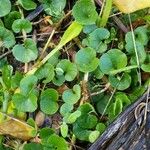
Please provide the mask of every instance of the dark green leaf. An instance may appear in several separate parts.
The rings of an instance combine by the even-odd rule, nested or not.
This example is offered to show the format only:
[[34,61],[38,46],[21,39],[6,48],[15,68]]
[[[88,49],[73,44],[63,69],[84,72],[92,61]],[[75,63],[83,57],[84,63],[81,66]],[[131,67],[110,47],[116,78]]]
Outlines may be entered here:
[[96,22],[98,15],[96,11],[96,8],[94,4],[93,0],[81,0],[77,1],[73,8],[73,15],[76,21],[83,25],[87,25],[94,24]]
[[79,85],[75,85],[74,84],[73,89],[69,89],[64,91],[62,97],[63,101],[69,104],[73,104],[77,103],[78,99],[79,100],[81,96],[81,89]]
[[98,64],[98,58],[96,58],[96,52],[91,48],[84,48],[80,50],[76,53],[75,60],[75,64],[76,62],[77,66],[81,72],[86,72],[84,73],[88,72],[91,72],[95,70],[97,68]]
[[36,59],[38,55],[38,51],[36,45],[36,43],[31,39],[26,39],[23,45],[19,44],[18,44],[14,46],[12,52],[13,50],[13,54],[15,58],[19,61],[26,63],[27,63]]
[[26,33],[30,33],[32,30],[32,26],[29,20],[25,19],[18,19],[14,21],[12,25],[12,28],[15,33],[18,33],[22,31],[23,29]]
[[53,114],[57,112],[58,108],[58,103],[57,105],[58,97],[58,92],[54,89],[46,89],[46,90],[42,92],[40,100],[40,107],[41,109],[44,113],[52,115]]

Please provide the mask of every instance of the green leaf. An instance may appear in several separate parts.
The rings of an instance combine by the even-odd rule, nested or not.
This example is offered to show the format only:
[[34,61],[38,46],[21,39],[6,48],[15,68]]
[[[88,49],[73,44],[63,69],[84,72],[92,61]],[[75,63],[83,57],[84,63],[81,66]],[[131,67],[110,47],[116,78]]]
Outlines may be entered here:
[[11,81],[11,87],[14,89],[18,88],[20,84],[20,82],[23,77],[23,76],[19,71],[18,73],[16,70],[15,75],[12,76]]
[[55,89],[49,88],[51,89],[46,89],[46,90],[42,92],[40,99],[40,107],[43,112],[47,114],[50,114],[51,115],[56,113],[58,109],[58,103],[57,105],[58,97],[58,93]]
[[55,77],[53,79],[53,83],[58,86],[61,86],[65,81],[65,77],[62,75],[55,75]]
[[142,64],[141,69],[145,72],[150,72],[150,63],[148,64]]
[[18,33],[22,31],[23,29],[26,33],[30,33],[32,30],[32,26],[29,20],[25,19],[18,19],[14,21],[12,25],[12,28],[15,33]]
[[14,106],[20,111],[25,112],[34,112],[37,108],[37,97],[32,93],[31,93],[27,96],[22,95],[18,93],[14,94],[12,98]]
[[54,77],[55,73],[54,72],[54,68],[51,64],[47,63],[42,67],[40,68],[35,72],[35,74],[39,80],[44,79],[42,82],[45,83],[49,83]]
[[[99,100],[96,104],[96,108],[98,112],[98,113],[103,114],[105,109],[108,104],[108,103],[110,96],[108,95],[103,95],[103,96],[99,98],[98,96]],[[108,111],[107,113],[107,109],[105,112],[105,115],[107,115]]]
[[104,41],[110,37],[110,33],[107,29],[103,28],[97,28],[97,29],[93,31],[93,32],[89,34],[88,38],[84,39],[83,41],[83,45],[89,46],[89,47],[93,48],[96,52],[101,53],[105,52],[107,49],[107,43]]
[[60,18],[58,17],[62,15],[62,12],[66,5],[66,0],[50,0],[52,1],[48,0],[44,0],[42,1],[44,9],[47,14],[56,18]]
[[37,7],[36,3],[32,0],[18,0],[18,3],[26,10],[32,10],[36,8]]
[[11,8],[11,4],[10,0],[0,0],[0,17],[2,17],[6,15],[10,12]]
[[104,123],[98,123],[96,126],[96,130],[98,130],[100,134],[100,135],[105,131],[106,127]]
[[69,150],[67,143],[64,138],[57,136],[59,135],[54,134],[50,136],[48,140],[48,145],[52,147],[52,149],[63,150]]
[[[138,57],[140,63],[143,63],[145,61],[146,57],[146,52],[144,46],[139,42],[135,42],[136,46],[136,49]],[[127,43],[125,47],[127,51],[128,51],[131,56],[131,64],[137,64],[136,56],[135,52],[135,48],[134,47],[131,43]]]
[[73,110],[73,105],[68,103],[64,103],[60,108],[60,113],[63,117],[64,116],[69,113]]
[[98,17],[98,15],[96,11],[96,8],[94,4],[93,0],[78,0],[74,6],[72,12],[74,17],[76,21],[83,25],[87,25],[94,24],[96,21]]
[[82,141],[89,141],[89,136],[92,131],[90,130],[88,130],[82,129],[76,122],[73,126],[73,132],[77,139],[81,140]]
[[37,51],[36,43],[31,39],[26,39],[23,45],[19,44],[15,45],[12,50],[13,52],[13,54],[16,59],[16,60],[20,61],[24,63],[27,63],[36,59],[38,55],[38,49]]
[[124,73],[122,77],[117,76],[115,77],[116,76],[111,76],[110,74],[109,79],[109,81],[111,85],[112,86],[117,89],[120,90],[124,90],[128,88],[129,88],[129,87],[131,83],[131,77],[128,73]]
[[3,48],[3,46],[7,48],[10,48],[11,47],[16,43],[15,38],[12,32],[1,26],[0,27],[0,48],[2,46]]
[[28,94],[32,93],[33,90],[37,83],[37,77],[33,75],[27,75],[29,76],[25,76],[20,82],[20,86],[21,94],[23,94],[25,96],[30,95]]
[[123,109],[123,105],[121,99],[116,99],[116,100],[113,106],[115,107],[113,107],[114,115],[117,115],[121,113]]
[[89,103],[85,103],[83,104],[77,109],[81,111],[82,115],[85,114],[91,113],[96,111],[95,110],[93,106]]
[[100,133],[99,131],[92,131],[89,136],[89,142],[94,143],[98,137],[99,137]]
[[64,138],[67,137],[68,133],[68,126],[64,121],[63,123],[60,127],[61,134]]
[[13,70],[12,66],[8,65],[5,65],[2,69],[2,79],[7,89],[10,89],[11,87],[11,79],[13,71]]
[[16,19],[20,19],[21,18],[21,14],[17,11],[13,11],[11,12],[7,15],[4,17],[4,23],[6,28],[8,29],[12,29],[12,25],[13,23]]
[[83,129],[93,129],[96,125],[98,121],[97,117],[91,114],[83,114],[85,115],[81,115],[77,120],[78,121],[76,121],[79,126]]
[[[143,45],[147,45],[148,41],[148,33],[147,35],[148,31],[147,28],[145,26],[141,26],[137,28],[134,30],[135,37],[135,41],[141,43]],[[134,46],[133,41],[132,32],[128,32],[125,37],[125,39],[126,43],[132,45],[134,48],[133,44]]]
[[77,110],[74,112],[69,114],[67,118],[66,123],[70,124],[74,123],[77,119],[78,118],[81,116],[81,111]]
[[43,150],[43,148],[41,144],[35,143],[27,143],[29,144],[25,144],[23,148],[23,150],[35,150],[35,149],[39,150]]
[[93,71],[97,68],[98,64],[98,58],[96,58],[96,53],[92,48],[86,47],[88,48],[83,48],[76,53],[75,58],[75,62],[77,65],[77,66],[81,72],[86,72],[84,73],[88,72],[92,72]]
[[41,139],[41,143],[42,145],[46,144],[49,137],[51,135],[55,133],[53,129],[52,128],[44,127],[46,128],[42,128],[40,131],[39,135]]
[[75,85],[74,84],[73,89],[69,89],[64,91],[62,97],[63,101],[69,104],[73,104],[77,103],[81,96],[81,89],[79,85]]
[[93,25],[88,25],[84,26],[83,31],[85,34],[89,34],[98,28],[96,25],[97,24],[91,24]]
[[57,64],[56,69],[61,69],[62,71],[62,74],[60,74],[56,73],[59,75],[62,75],[63,74],[65,78],[67,81],[71,81],[74,80],[74,79],[77,75],[77,68],[75,64],[70,62],[70,61],[65,59],[63,60],[62,60]]
[[110,50],[106,53],[101,56],[99,64],[100,68],[101,71],[105,74],[109,74],[111,71],[119,69],[126,67],[127,63],[127,56],[121,51],[117,49],[112,49]]
[[117,92],[115,97],[116,99],[120,99],[121,100],[122,104],[124,107],[129,105],[130,103],[131,105],[131,101],[130,100],[126,94],[121,92]]
[[61,39],[60,43],[59,43],[58,47],[62,47],[63,46],[70,41],[79,35],[82,30],[83,26],[76,22],[72,22],[72,24],[68,27],[63,36]]

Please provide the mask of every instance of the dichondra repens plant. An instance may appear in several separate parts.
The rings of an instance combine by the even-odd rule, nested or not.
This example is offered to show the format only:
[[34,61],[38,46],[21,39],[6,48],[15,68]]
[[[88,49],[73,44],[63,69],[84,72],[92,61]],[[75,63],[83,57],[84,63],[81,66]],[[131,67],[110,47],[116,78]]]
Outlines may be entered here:
[[[82,142],[83,148],[87,148],[87,142],[92,143],[104,132],[106,127],[130,104],[144,92],[149,84],[150,62],[150,56],[148,51],[149,33],[149,21],[147,9],[143,10],[144,18],[142,25],[138,25],[132,30],[124,34],[115,26],[111,24],[112,18],[110,16],[117,12],[117,7],[125,13],[132,12],[139,9],[148,7],[148,4],[141,7],[140,1],[135,3],[139,6],[130,11],[130,5],[124,5],[125,2],[116,0],[103,3],[101,8],[92,0],[80,0],[72,2],[65,0],[12,0],[0,0],[0,55],[0,93],[0,148],[5,149],[20,149],[27,150],[31,149],[50,150],[56,149],[59,150],[66,150],[75,147],[80,147],[78,141]],[[36,16],[41,6],[44,11],[32,21],[25,16],[32,15]],[[44,33],[45,29],[50,31],[48,41]],[[136,19],[131,15],[129,24],[132,28],[132,21]],[[5,140],[8,135],[10,142]],[[138,11],[134,14],[138,17]],[[125,18],[129,17],[125,14],[123,14]],[[37,38],[40,34],[41,38]],[[71,5],[72,10],[69,10]],[[123,20],[123,23],[128,23]]]

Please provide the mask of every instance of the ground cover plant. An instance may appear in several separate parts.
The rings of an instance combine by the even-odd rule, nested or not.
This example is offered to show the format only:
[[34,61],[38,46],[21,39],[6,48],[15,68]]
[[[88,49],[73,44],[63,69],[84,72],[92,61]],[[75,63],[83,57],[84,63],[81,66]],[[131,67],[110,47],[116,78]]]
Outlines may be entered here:
[[[149,40],[150,31],[149,26],[150,20],[148,3],[141,7],[131,9],[121,8],[123,2],[115,0],[104,1],[96,0],[75,0],[71,1],[63,0],[0,0],[0,99],[0,149],[9,150],[32,150],[36,149],[43,150],[50,150],[87,149],[105,130],[110,123],[133,102],[146,91],[149,86],[150,68]],[[119,10],[125,13],[133,12],[130,14],[122,14]]]

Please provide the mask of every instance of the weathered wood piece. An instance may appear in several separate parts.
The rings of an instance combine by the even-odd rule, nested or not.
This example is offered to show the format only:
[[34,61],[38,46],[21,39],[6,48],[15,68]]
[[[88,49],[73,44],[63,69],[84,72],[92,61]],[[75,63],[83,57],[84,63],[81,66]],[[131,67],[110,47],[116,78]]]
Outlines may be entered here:
[[122,113],[118,116],[116,120],[111,124],[110,125],[102,135],[98,139],[95,143],[91,145],[91,147],[87,150],[150,150],[150,112],[147,112],[147,116],[145,125],[144,123],[144,119],[145,107],[144,108],[138,116],[137,120],[135,117],[135,110],[138,105],[142,102],[145,102],[147,97],[147,93],[146,93],[134,103],[130,106]]

